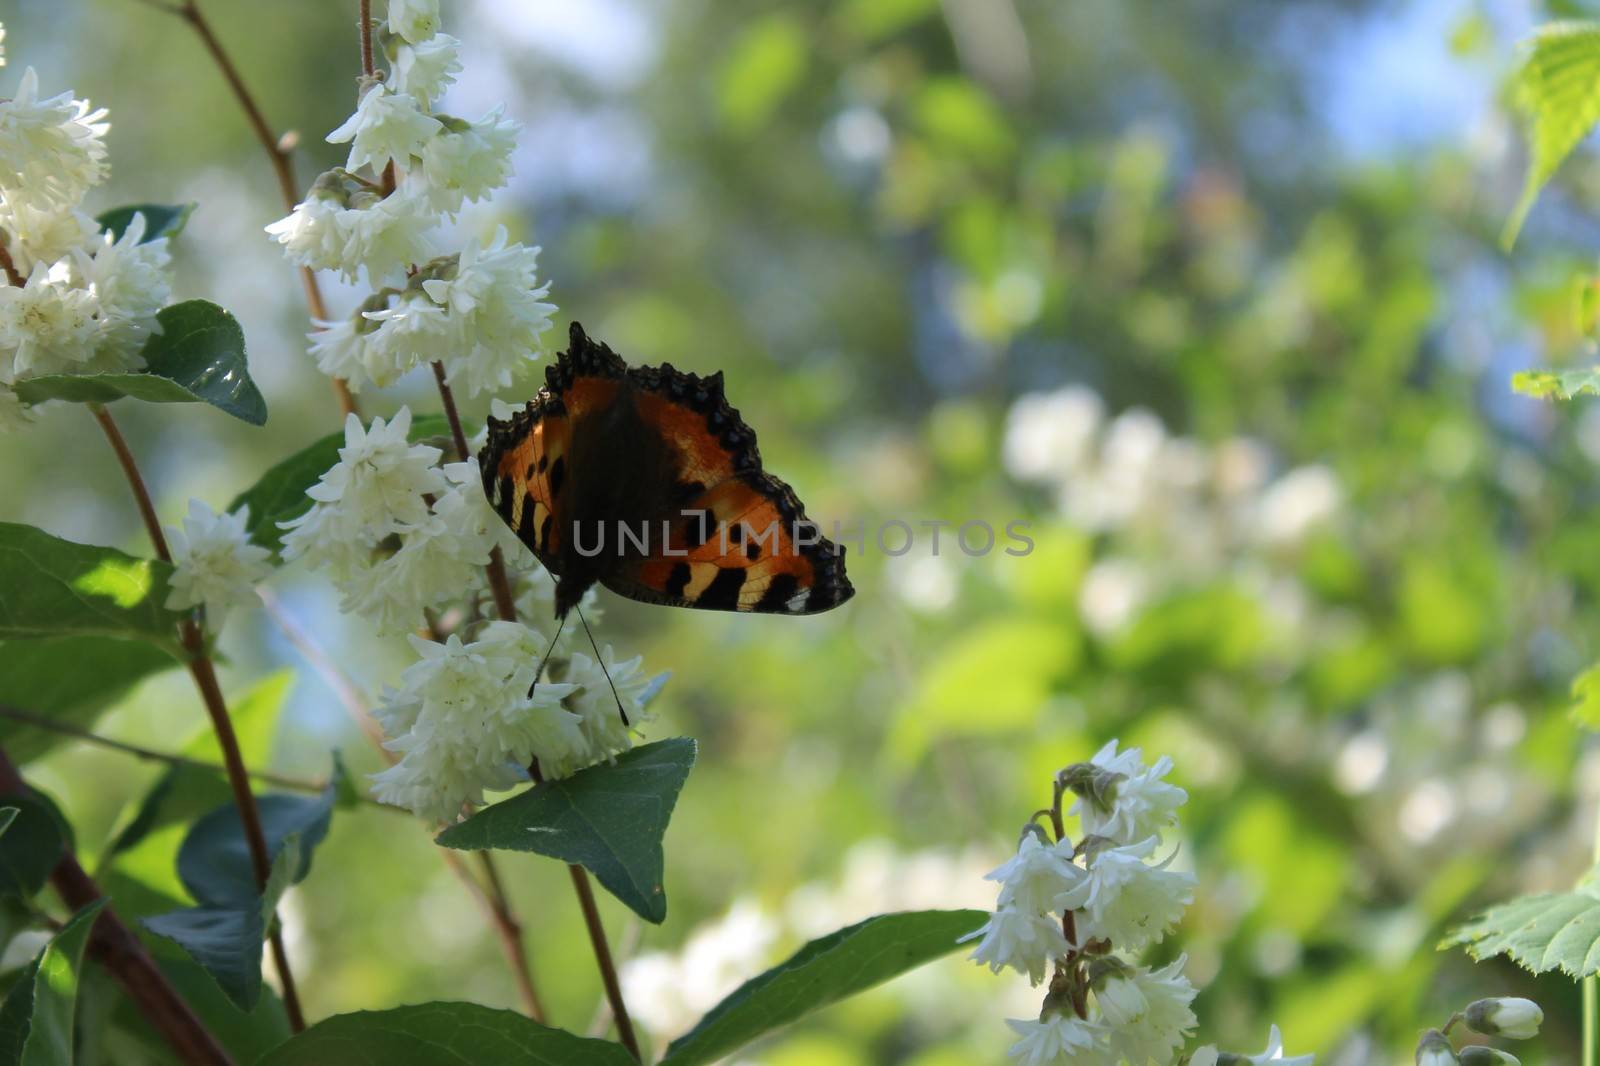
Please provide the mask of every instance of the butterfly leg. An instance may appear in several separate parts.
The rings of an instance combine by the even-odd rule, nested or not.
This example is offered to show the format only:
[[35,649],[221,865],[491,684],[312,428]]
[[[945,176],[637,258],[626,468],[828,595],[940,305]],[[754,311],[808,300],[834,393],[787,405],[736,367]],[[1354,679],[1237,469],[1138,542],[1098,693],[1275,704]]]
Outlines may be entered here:
[[623,725],[631,727],[631,723],[621,702],[613,681],[611,679],[605,665],[604,660],[589,626],[581,611],[581,607],[574,606],[595,653],[596,662],[601,668],[611,688]]

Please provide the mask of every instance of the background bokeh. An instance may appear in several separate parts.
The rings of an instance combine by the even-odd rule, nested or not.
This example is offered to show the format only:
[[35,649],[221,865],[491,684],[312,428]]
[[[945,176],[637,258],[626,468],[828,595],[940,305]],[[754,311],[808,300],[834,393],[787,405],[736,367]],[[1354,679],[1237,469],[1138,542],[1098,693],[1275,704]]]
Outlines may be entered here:
[[[854,602],[817,619],[724,617],[605,601],[603,636],[673,673],[648,736],[695,735],[703,750],[667,837],[668,923],[640,929],[618,905],[606,913],[630,957],[629,996],[655,1039],[673,1035],[725,992],[808,937],[878,910],[992,903],[982,876],[1048,794],[1050,772],[1115,737],[1173,757],[1190,796],[1178,862],[1199,874],[1199,898],[1167,952],[1188,951],[1205,1038],[1253,1051],[1273,1021],[1322,1063],[1407,1062],[1417,1032],[1479,994],[1528,994],[1546,1006],[1548,1039],[1523,1061],[1575,1061],[1577,986],[1434,948],[1444,930],[1478,906],[1527,890],[1568,887],[1589,863],[1600,761],[1566,711],[1570,678],[1599,655],[1600,521],[1594,510],[1600,410],[1513,397],[1511,372],[1583,357],[1572,281],[1593,259],[1600,171],[1581,153],[1534,213],[1514,255],[1495,244],[1521,177],[1522,151],[1502,94],[1517,39],[1547,16],[1600,13],[1600,5],[1519,0],[789,0],[446,0],[446,30],[463,39],[465,72],[442,106],[473,117],[500,101],[526,126],[512,188],[461,225],[538,242],[564,321],[574,317],[633,361],[726,371],[730,396],[760,433],[763,453],[823,523],[1031,520],[1032,554],[954,552],[851,550]],[[179,298],[212,298],[240,317],[272,419],[256,430],[202,406],[118,408],[170,524],[194,495],[221,507],[270,465],[338,424],[332,393],[304,354],[305,313],[297,279],[260,230],[283,212],[263,157],[197,40],[180,22],[137,0],[0,0],[7,56],[1,92],[31,63],[48,93],[70,88],[111,109],[113,178],[92,208],[142,201],[200,203],[176,249]],[[304,998],[314,1016],[439,997],[515,1004],[493,937],[414,821],[376,810],[345,811],[287,906]],[[1003,1060],[1009,1016],[1034,1013],[1036,994],[953,957],[751,1050],[763,1066],[942,1066]],[[351,110],[357,68],[353,2],[205,3],[273,124],[300,131],[303,182],[341,156],[320,139]],[[143,537],[116,468],[84,410],[62,406],[2,446],[0,518],[142,553]],[[255,694],[247,736],[258,765],[316,777],[334,746],[362,774],[379,766],[332,692],[264,612],[229,621],[227,687]],[[514,855],[505,864],[555,1020],[583,1031],[599,996],[564,870]],[[158,771],[123,756],[12,732],[94,858]],[[396,678],[408,652],[342,618],[325,583],[292,567],[270,583],[281,609],[370,694]],[[186,677],[149,680],[98,728],[165,749],[205,729]],[[368,414],[438,406],[422,376],[361,399]],[[157,848],[121,875],[177,892]],[[118,1064],[144,1061],[133,1044],[95,1052]],[[340,310],[358,296],[324,278]]]

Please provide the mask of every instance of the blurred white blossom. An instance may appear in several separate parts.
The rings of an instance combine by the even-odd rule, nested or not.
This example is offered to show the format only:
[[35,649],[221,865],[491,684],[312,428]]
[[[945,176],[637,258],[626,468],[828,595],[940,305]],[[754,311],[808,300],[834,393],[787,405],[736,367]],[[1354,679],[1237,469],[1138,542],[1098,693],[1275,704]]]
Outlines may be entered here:
[[411,44],[420,44],[430,39],[438,32],[440,21],[438,0],[389,0],[387,22],[389,29]]
[[452,216],[460,210],[464,201],[477,202],[505,184],[512,172],[511,156],[521,124],[502,118],[504,107],[496,107],[476,123],[445,116],[442,131],[427,141],[422,149],[420,172],[428,196],[435,210]]
[[104,180],[109,171],[103,138],[109,128],[104,109],[91,110],[87,101],[73,99],[70,91],[40,100],[37,74],[31,66],[26,68],[11,99],[0,100],[0,196],[12,206],[23,204],[42,209],[69,209],[76,206],[88,189]]
[[1096,992],[1096,1001],[1109,1030],[1111,1048],[1128,1063],[1171,1062],[1175,1053],[1193,1033],[1198,1021],[1190,1005],[1198,992],[1182,973],[1188,957],[1181,957],[1157,971],[1140,967],[1125,975],[1109,978]]
[[1107,1032],[1103,1027],[1073,1016],[1054,1014],[1040,1020],[1007,1020],[1007,1024],[1020,1038],[1010,1048],[1009,1058],[1020,1061],[1021,1066],[1111,1066],[1115,1062],[1107,1042]]
[[425,106],[429,105],[443,93],[444,89],[455,82],[455,76],[463,70],[459,58],[460,41],[450,35],[439,33],[417,44],[402,43],[398,45],[392,65],[391,87],[398,93],[411,95]]

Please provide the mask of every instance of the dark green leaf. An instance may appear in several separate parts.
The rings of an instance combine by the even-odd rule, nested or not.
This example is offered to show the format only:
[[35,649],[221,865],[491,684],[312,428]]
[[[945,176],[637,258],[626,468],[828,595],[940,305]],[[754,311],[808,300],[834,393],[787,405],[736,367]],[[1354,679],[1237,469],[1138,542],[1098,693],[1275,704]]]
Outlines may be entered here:
[[[276,551],[281,547],[282,531],[278,524],[297,517],[309,510],[312,502],[305,494],[337,460],[346,436],[341,432],[325,436],[274,465],[251,487],[232,501],[226,510],[233,512],[245,505],[249,506],[248,528],[252,542]],[[414,418],[409,438],[414,442],[449,429],[446,420],[441,415],[425,415]]]
[[1600,972],[1600,897],[1582,891],[1525,896],[1490,908],[1478,917],[1454,930],[1440,947],[1463,946],[1473,958],[1481,960],[1504,954],[1536,975],[1557,968],[1576,980]]
[[809,943],[787,961],[742,985],[708,1013],[690,1032],[673,1042],[660,1066],[688,1066],[716,1062],[741,1047],[812,1012],[867,989],[956,950],[962,937],[981,927],[989,916],[983,911],[911,912],[879,915]]
[[152,932],[175,941],[213,978],[231,1002],[246,1012],[256,1007],[261,991],[261,956],[266,930],[259,907],[219,907],[201,906],[143,919],[143,924]]
[[54,804],[39,792],[4,795],[3,803],[17,812],[0,842],[0,896],[31,897],[43,887],[60,858],[69,838],[64,818]]
[[0,1062],[22,1066],[73,1066],[73,1018],[85,947],[93,924],[103,906],[104,900],[92,903],[76,914],[26,969],[0,1007]]
[[0,837],[3,837],[6,832],[10,827],[20,812],[18,808],[13,806],[0,807]]
[[180,616],[164,607],[170,565],[136,558],[110,548],[72,543],[26,525],[0,523],[0,639],[86,635],[137,638],[165,649],[179,660],[184,655],[176,633]]
[[518,1014],[467,1003],[434,1002],[379,1011],[367,1011],[334,1016],[316,1024],[263,1057],[256,1066],[445,1066],[634,1066],[634,1060],[619,1044],[580,1037],[538,1024]]
[[[257,906],[260,899],[249,853],[236,808],[230,801],[198,820],[187,835],[177,857],[179,877],[198,903],[217,906]],[[288,838],[297,837],[301,846],[291,881],[296,884],[309,874],[312,850],[326,836],[339,787],[333,782],[318,797],[269,794],[259,798],[258,804],[269,855],[276,859]]]
[[146,243],[164,237],[176,237],[183,229],[197,204],[191,202],[177,205],[139,204],[116,208],[103,213],[96,218],[103,230],[111,234],[114,239],[120,239],[137,214],[144,214],[146,228],[140,243]]
[[[291,1034],[284,1006],[270,985],[264,985],[256,1007],[248,1012],[241,1011],[198,964],[186,957],[157,955],[155,961],[167,980],[239,1066],[251,1066],[267,1051],[285,1042]],[[122,989],[102,976],[93,988],[86,987],[80,999],[92,992],[108,1002],[95,1004],[102,1026],[115,1027],[118,1045],[132,1041],[144,1057],[136,1061],[153,1065],[171,1061],[172,1049],[151,1027]],[[122,1066],[134,1056],[108,1048],[102,1058],[86,1060],[108,1066]],[[86,1046],[89,1042],[88,1019],[81,1015],[80,1028]]]
[[81,375],[42,375],[17,382],[16,391],[25,402],[36,403],[49,399],[105,403],[126,397],[157,403],[206,402],[252,425],[263,425],[267,416],[266,404],[249,376],[243,333],[232,314],[204,300],[194,300],[165,307],[157,316],[163,332],[150,336],[141,353],[147,365],[143,371]]
[[[40,639],[0,641],[0,705],[21,709],[65,725],[88,728],[138,681],[178,664],[169,653],[147,642],[100,636],[65,636]],[[0,744],[15,763],[33,760],[67,740],[64,734],[8,719],[0,719]],[[83,664],[93,664],[93,669],[82,669]]]
[[676,800],[696,757],[695,741],[678,737],[639,747],[619,756],[613,763],[594,766],[563,780],[548,781],[503,802],[492,805],[440,834],[438,844],[464,850],[502,849],[530,851],[584,866],[618,899],[649,922],[661,923],[666,917],[662,841]]

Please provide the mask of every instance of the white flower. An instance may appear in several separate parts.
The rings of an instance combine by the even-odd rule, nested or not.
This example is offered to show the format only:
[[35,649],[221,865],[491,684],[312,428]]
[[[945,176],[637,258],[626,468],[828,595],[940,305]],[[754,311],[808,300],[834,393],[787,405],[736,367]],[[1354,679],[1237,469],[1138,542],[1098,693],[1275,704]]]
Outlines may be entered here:
[[1476,1032],[1516,1039],[1528,1039],[1537,1035],[1544,1018],[1542,1010],[1534,1001],[1516,997],[1496,997],[1474,1001],[1463,1012],[1468,1026]]
[[37,263],[51,264],[67,256],[73,249],[92,243],[101,232],[98,222],[77,208],[61,209],[35,207],[25,202],[0,201],[0,230],[4,231],[6,245],[18,270],[26,277]]
[[416,98],[408,93],[398,93],[377,82],[364,92],[356,110],[347,121],[326,136],[329,143],[352,143],[346,167],[352,171],[368,164],[378,174],[392,161],[402,169],[410,166],[412,157],[420,155],[425,144],[443,129],[439,121],[422,111]]
[[397,764],[374,776],[374,792],[380,800],[405,806],[425,818],[448,821],[460,813],[464,804],[481,802],[484,789],[508,788],[522,779],[520,768],[528,765],[549,737],[571,732],[571,715],[558,705],[569,690],[563,685],[545,683],[528,696],[534,665],[516,653],[514,641],[482,640],[466,645],[455,635],[442,645],[412,636],[411,642],[421,658],[404,672],[400,691],[389,691],[375,713],[389,738],[385,746],[403,756]]
[[427,187],[430,201],[436,210],[449,215],[460,211],[464,200],[477,202],[506,183],[512,171],[511,156],[521,124],[501,118],[504,106],[498,106],[474,124],[446,117],[443,132],[429,140],[422,149],[420,173]]
[[1161,970],[1136,969],[1126,976],[1108,978],[1096,994],[1096,1001],[1110,1033],[1110,1046],[1132,1066],[1142,1066],[1149,1061],[1164,1066],[1172,1062],[1175,1052],[1193,1031],[1198,1021],[1190,1006],[1197,991],[1181,972],[1187,956],[1181,957]]
[[488,247],[471,241],[460,255],[453,276],[424,281],[421,285],[430,298],[448,309],[459,330],[463,349],[444,358],[450,383],[463,387],[469,396],[510,386],[515,373],[537,353],[540,336],[548,329],[555,306],[543,301],[549,285],[539,286],[536,274],[538,250],[518,243],[507,244],[505,228],[501,227]]
[[[1278,1063],[1282,1066],[1313,1066],[1314,1055],[1307,1055],[1284,1058],[1281,1033],[1276,1025],[1271,1025],[1268,1044],[1264,1051],[1254,1056],[1232,1054],[1222,1055],[1214,1045],[1206,1045],[1196,1050],[1190,1057],[1190,1066],[1218,1066],[1219,1062],[1236,1066],[1247,1064],[1254,1066],[1263,1066],[1268,1063]],[[1445,1052],[1449,1054],[1449,1044],[1445,1043]],[[1449,1061],[1454,1062],[1453,1055]]]
[[93,291],[98,299],[99,335],[97,342],[100,361],[111,368],[126,369],[138,365],[138,352],[149,334],[160,331],[156,316],[170,298],[170,255],[166,237],[145,242],[146,218],[138,212],[118,240],[106,233],[91,254],[83,249],[74,249],[73,255],[82,284]]
[[10,100],[0,101],[0,196],[13,206],[22,202],[37,208],[66,208],[75,207],[89,188],[105,179],[109,170],[103,138],[109,127],[104,109],[90,111],[88,102],[72,99],[70,91],[42,100],[38,99],[38,78],[32,66],[26,69],[15,93]]
[[998,902],[1002,906],[1011,905],[1028,912],[1043,914],[1051,911],[1057,898],[1078,884],[1086,875],[1085,871],[1072,862],[1072,846],[1067,842],[1045,845],[1035,832],[1023,834],[1017,853],[1005,863],[986,875],[986,879],[1003,883]]
[[1178,919],[1192,899],[1195,880],[1191,874],[1166,870],[1171,858],[1158,865],[1149,865],[1144,861],[1156,848],[1159,840],[1153,836],[1136,844],[1098,849],[1090,856],[1087,878],[1057,900],[1058,908],[1086,911],[1087,921],[1077,923],[1080,940],[1107,939],[1118,949],[1131,952],[1159,939]]
[[1113,739],[1092,758],[1091,764],[1107,773],[1121,774],[1123,778],[1113,785],[1111,810],[1107,811],[1094,801],[1079,797],[1068,813],[1079,816],[1086,833],[1108,837],[1118,843],[1125,844],[1143,840],[1177,824],[1176,810],[1189,798],[1185,790],[1161,780],[1173,767],[1172,759],[1161,756],[1152,767],[1143,765],[1139,747],[1118,754],[1118,740]]
[[[607,644],[602,651],[603,664],[580,652],[572,653],[561,680],[575,688],[563,705],[578,715],[586,743],[585,764],[593,764],[632,747],[632,732],[646,719],[645,708],[656,681],[642,671],[642,656],[619,662],[611,646]],[[575,765],[551,765],[547,776],[562,777],[583,768]]]
[[204,606],[209,626],[219,626],[228,608],[256,602],[255,585],[271,575],[270,550],[251,543],[246,528],[249,510],[246,505],[237,512],[217,514],[199,500],[192,499],[181,530],[166,530],[174,568],[169,581],[169,593],[165,605],[174,610]]
[[1006,1024],[1020,1037],[1008,1051],[1008,1058],[1021,1060],[1023,1066],[1109,1066],[1114,1060],[1105,1040],[1105,1031],[1098,1026],[1073,1016],[1056,1014],[1040,1021],[1008,1019]]
[[31,407],[23,403],[14,390],[0,383],[0,435],[15,431],[31,423],[34,418]]
[[369,547],[390,534],[425,522],[430,514],[424,495],[441,494],[449,485],[435,465],[441,454],[438,448],[407,442],[411,421],[410,409],[403,406],[390,422],[378,417],[367,430],[354,413],[346,416],[344,445],[339,452],[340,459],[306,492],[316,503],[308,513],[281,525],[290,531],[283,541],[284,558],[307,556],[313,560],[338,561],[340,545],[363,544]]
[[1049,915],[1026,911],[1014,906],[1001,906],[981,929],[960,939],[964,941],[982,937],[970,958],[974,961],[987,965],[997,974],[1002,968],[1010,967],[1028,975],[1035,986],[1042,981],[1051,963],[1067,954],[1071,948],[1061,928],[1061,921]]
[[402,189],[366,207],[346,210],[337,219],[345,240],[340,268],[348,279],[354,280],[358,267],[365,267],[370,281],[375,285],[382,280],[396,275],[409,265],[425,261],[433,256],[434,249],[426,234],[434,222],[422,200],[406,188]]
[[346,271],[353,278],[354,267],[347,267],[345,252],[348,242],[347,227],[341,225],[341,215],[348,210],[342,203],[314,187],[306,199],[296,205],[291,214],[265,227],[265,231],[284,247],[285,254],[292,262],[314,269],[330,269]]
[[[418,365],[440,359],[450,353],[457,328],[446,311],[420,290],[410,290],[399,295],[391,306],[380,310],[363,312],[363,316],[376,327],[366,337],[369,353],[369,369],[381,368],[389,380]],[[373,377],[381,384],[387,383],[378,372]]]
[[50,267],[37,262],[23,287],[0,286],[0,350],[13,352],[13,376],[28,374],[80,373],[87,369],[95,354],[98,302],[93,292],[71,285],[71,263],[65,259]]
[[442,33],[418,44],[403,43],[398,46],[392,66],[392,77],[389,84],[396,93],[412,95],[426,106],[438,98],[445,88],[455,82],[455,76],[463,69],[458,57],[460,40]]
[[438,0],[390,0],[388,8],[388,25],[391,30],[413,45],[422,43],[437,33],[440,21]]
[[358,316],[337,320],[314,320],[315,331],[306,335],[310,343],[309,351],[315,360],[319,370],[328,376],[346,379],[352,392],[358,392],[369,372],[368,363],[370,355],[366,341],[367,335],[363,321]]

